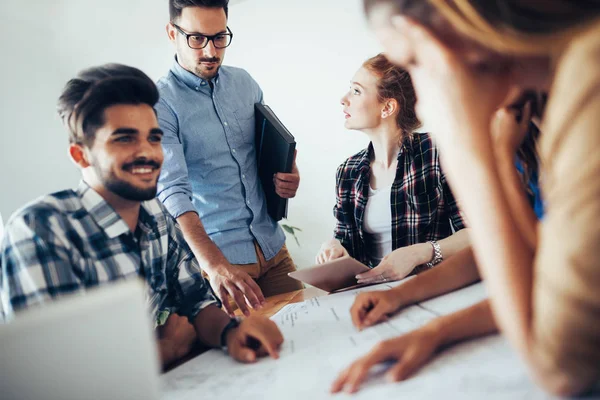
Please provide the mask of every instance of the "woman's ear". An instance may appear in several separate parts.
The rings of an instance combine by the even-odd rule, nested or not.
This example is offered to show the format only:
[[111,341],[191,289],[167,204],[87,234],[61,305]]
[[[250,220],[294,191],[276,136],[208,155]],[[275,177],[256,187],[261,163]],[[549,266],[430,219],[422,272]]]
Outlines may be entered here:
[[74,143],[69,146],[69,154],[72,161],[82,169],[86,168],[90,166],[85,150],[81,144]]
[[394,99],[389,99],[385,101],[384,106],[381,113],[382,118],[386,118],[395,113],[398,108],[398,102]]

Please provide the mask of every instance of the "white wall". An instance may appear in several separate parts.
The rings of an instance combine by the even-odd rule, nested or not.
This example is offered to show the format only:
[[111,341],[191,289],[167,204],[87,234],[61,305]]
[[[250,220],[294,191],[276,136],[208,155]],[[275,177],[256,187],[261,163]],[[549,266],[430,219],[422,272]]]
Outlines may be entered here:
[[[3,0],[0,4],[0,32],[3,60],[0,66],[1,87],[0,188],[0,213],[6,217],[24,203],[40,195],[76,185],[80,174],[67,158],[67,136],[55,112],[55,102],[65,82],[83,68],[107,62],[119,62],[139,67],[156,80],[169,69],[173,53],[163,29],[168,19],[167,0],[68,0],[38,1]],[[299,233],[300,247],[288,239],[288,246],[299,267],[311,266],[321,242],[332,236],[335,169],[345,158],[366,146],[366,139],[359,133],[345,131],[339,102],[353,74],[363,61],[381,50],[365,25],[360,0],[245,0],[231,5],[229,25],[234,33],[234,42],[228,50],[225,63],[246,68],[263,88],[265,99],[296,138],[302,183],[297,197],[290,202],[288,223],[304,230]]]

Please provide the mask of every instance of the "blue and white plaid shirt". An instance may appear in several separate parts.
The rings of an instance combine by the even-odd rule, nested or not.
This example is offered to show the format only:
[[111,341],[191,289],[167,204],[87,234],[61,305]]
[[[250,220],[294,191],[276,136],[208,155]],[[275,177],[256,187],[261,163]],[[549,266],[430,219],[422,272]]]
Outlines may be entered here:
[[88,288],[107,284],[112,281],[140,276],[144,278],[149,289],[148,296],[149,306],[157,325],[161,325],[170,313],[177,313],[187,317],[191,321],[202,309],[211,304],[220,305],[208,283],[202,276],[199,264],[184,239],[181,229],[161,203],[156,199],[142,203],[136,233],[131,232],[128,225],[98,193],[82,182],[77,190],[67,190],[46,196],[17,211],[7,224],[0,249],[0,320],[10,318],[14,312],[65,295],[84,291]]

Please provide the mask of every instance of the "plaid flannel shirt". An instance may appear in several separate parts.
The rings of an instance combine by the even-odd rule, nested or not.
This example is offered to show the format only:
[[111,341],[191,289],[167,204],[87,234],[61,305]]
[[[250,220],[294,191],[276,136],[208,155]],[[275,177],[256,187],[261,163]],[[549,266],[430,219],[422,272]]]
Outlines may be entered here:
[[[403,141],[399,152],[396,176],[391,188],[392,242],[392,250],[407,246],[432,240],[440,240],[449,236],[465,227],[461,212],[447,183],[440,164],[439,155],[430,135],[426,133],[416,133]],[[351,256],[373,269],[374,265],[369,253],[363,229],[363,218],[368,199],[370,179],[370,162],[372,151],[372,144],[367,148],[349,158],[338,167],[336,178],[336,203],[333,210],[337,221],[334,234]],[[420,272],[424,267],[418,265],[412,273]]]
[[86,288],[108,284],[112,281],[141,276],[146,282],[148,289],[148,303],[157,326],[164,323],[169,314],[176,312],[187,317],[191,321],[205,307],[211,304],[220,305],[208,283],[202,276],[199,264],[184,239],[181,229],[161,203],[156,199],[142,203],[136,233],[132,232],[127,224],[99,194],[82,182],[77,191],[67,190],[46,196],[16,212],[7,225],[0,249],[0,319],[9,319],[14,312],[68,294],[83,292]]

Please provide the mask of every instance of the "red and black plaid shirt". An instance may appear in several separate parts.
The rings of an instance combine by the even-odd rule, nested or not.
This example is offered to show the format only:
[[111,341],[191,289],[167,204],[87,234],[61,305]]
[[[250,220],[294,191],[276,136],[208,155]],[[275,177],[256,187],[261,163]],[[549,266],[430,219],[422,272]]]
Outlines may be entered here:
[[[392,250],[402,247],[432,240],[440,240],[452,235],[453,231],[458,231],[465,227],[463,218],[442,171],[438,150],[433,143],[430,135],[426,133],[416,133],[404,141],[399,152],[396,176],[391,188],[392,242]],[[364,212],[368,199],[370,176],[370,154],[372,154],[372,144],[367,148],[349,158],[338,167],[336,179],[336,203],[333,214],[336,218],[335,238],[339,240],[351,256],[369,266],[374,267],[364,236],[363,225]],[[412,273],[418,272],[423,268],[417,267]]]

